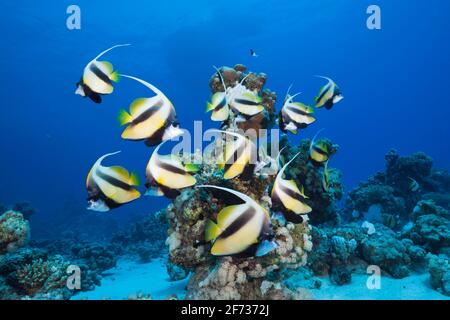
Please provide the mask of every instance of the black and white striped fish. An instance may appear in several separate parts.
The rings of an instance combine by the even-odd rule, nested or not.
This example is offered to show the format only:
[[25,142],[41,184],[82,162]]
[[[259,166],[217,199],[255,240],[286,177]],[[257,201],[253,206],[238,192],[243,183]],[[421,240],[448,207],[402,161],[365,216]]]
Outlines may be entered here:
[[326,162],[329,160],[331,154],[330,153],[329,147],[327,143],[323,140],[316,141],[318,134],[324,129],[320,129],[316,134],[310,143],[309,154],[313,164],[321,166]]
[[227,87],[225,83],[221,72],[218,68],[214,67],[216,70],[224,88],[224,92],[218,92],[213,95],[211,103],[207,103],[206,112],[212,111],[211,119],[214,121],[224,121],[228,119],[230,115],[230,109],[245,117],[251,117],[260,113],[264,110],[264,106],[262,104],[263,99],[256,93],[246,88],[243,84],[244,80],[250,75],[245,76],[239,83],[237,83],[232,87]]
[[323,172],[322,183],[322,187],[324,192],[328,192],[330,187],[329,177],[328,164],[329,159],[328,161],[325,162],[325,164]]
[[277,244],[273,240],[273,232],[271,226],[269,212],[256,202],[256,201],[244,194],[234,190],[222,187],[209,185],[201,185],[196,188],[212,188],[231,193],[241,199],[244,203],[225,207],[218,213],[216,221],[208,220],[205,227],[205,241],[214,243],[211,249],[211,254],[217,256],[239,255],[252,256],[262,256],[277,248]]
[[246,137],[240,134],[228,131],[214,130],[209,131],[221,133],[237,138],[232,141],[226,141],[222,160],[219,164],[219,168],[224,170],[224,179],[232,179],[241,175],[241,178],[248,179],[252,177],[258,160],[258,154],[256,144]]
[[148,146],[153,146],[165,141],[181,135],[183,132],[179,127],[176,117],[175,109],[171,102],[161,91],[151,84],[138,78],[125,75],[121,76],[132,79],[141,83],[152,91],[157,94],[150,98],[141,98],[134,100],[130,107],[130,113],[122,109],[119,114],[119,122],[122,126],[127,125],[121,136],[124,139],[137,141],[144,140]]
[[300,153],[297,153],[294,157],[283,166],[276,177],[272,190],[271,196],[272,200],[272,207],[274,210],[282,212],[286,220],[295,223],[301,223],[305,220],[304,215],[311,212],[312,208],[304,202],[308,197],[305,195],[303,185],[300,190],[294,180],[287,180],[283,178],[286,169]]
[[291,96],[288,89],[284,104],[280,112],[280,117],[279,121],[280,129],[285,132],[289,131],[294,134],[296,134],[298,129],[305,129],[309,125],[315,122],[316,120],[312,115],[314,112],[313,108],[302,103],[298,102],[294,102],[293,99],[301,93],[298,93]]
[[339,88],[334,81],[327,77],[317,76],[318,77],[328,80],[328,83],[322,87],[319,93],[315,98],[316,107],[319,108],[325,106],[326,109],[331,109],[333,106],[344,98]]
[[180,194],[179,190],[185,188],[192,186],[196,184],[196,179],[189,173],[196,173],[199,169],[195,164],[183,164],[179,157],[175,155],[161,155],[158,153],[160,148],[166,141],[156,147],[149,161],[146,169],[147,187],[146,195],[158,196],[162,196],[164,195],[170,198],[175,198]]
[[119,166],[106,167],[101,164],[106,157],[119,153],[121,151],[113,153],[107,154],[98,159],[91,169],[87,177],[86,184],[88,195],[88,201],[89,205],[87,209],[95,211],[105,212],[137,199],[140,197],[140,193],[136,188],[139,184],[138,176],[134,173],[129,174],[127,170]]
[[119,78],[119,74],[118,71],[114,71],[112,64],[106,61],[98,61],[103,55],[117,47],[130,46],[127,44],[114,46],[104,51],[86,65],[81,81],[77,83],[77,89],[74,93],[89,98],[96,103],[101,103],[102,100],[101,95],[111,94],[113,91],[113,82],[118,82]]
[[230,111],[225,92],[216,92],[212,97],[210,102],[207,103],[206,112],[208,112],[212,111],[211,118],[211,120],[216,121],[221,121],[221,122],[225,121],[229,118],[230,112]]
[[418,182],[414,179],[410,177],[407,178],[410,180],[410,183],[408,187],[408,190],[412,192],[417,192],[420,188],[420,186]]
[[230,110],[228,102],[228,94],[229,90],[226,85],[224,81],[223,77],[220,71],[217,67],[213,66],[217,73],[219,77],[224,88],[224,92],[218,92],[214,93],[211,99],[211,102],[207,102],[206,112],[212,111],[211,120],[216,121],[225,121],[229,118],[230,114]]

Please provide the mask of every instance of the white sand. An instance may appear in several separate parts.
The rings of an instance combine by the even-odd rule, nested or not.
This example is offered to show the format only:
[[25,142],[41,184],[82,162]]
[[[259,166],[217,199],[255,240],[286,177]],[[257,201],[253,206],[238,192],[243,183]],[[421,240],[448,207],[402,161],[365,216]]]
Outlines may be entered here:
[[322,288],[311,290],[315,298],[321,300],[450,300],[450,298],[431,288],[429,284],[429,274],[412,275],[403,279],[396,279],[386,276],[382,276],[381,281],[381,288],[370,290],[366,287],[367,275],[357,275],[353,274],[351,284],[340,286],[336,286],[331,284],[328,277],[322,279]]
[[185,298],[185,289],[188,281],[187,279],[170,283],[163,259],[157,259],[147,263],[139,263],[127,260],[119,260],[116,267],[107,271],[102,279],[101,286],[97,287],[92,291],[82,292],[74,296],[72,299],[76,300],[80,299],[99,300],[109,299],[116,300],[128,299],[130,295],[140,292],[151,295],[153,299],[161,300],[166,299],[172,294],[176,294],[179,299]]
[[[146,264],[127,260],[119,260],[116,267],[106,272],[106,276],[102,280],[102,284],[93,291],[79,293],[71,299],[80,299],[99,300],[108,299],[119,300],[126,299],[131,295],[140,292],[151,295],[153,299],[165,299],[175,293],[181,300],[185,296],[188,279],[175,282],[169,281],[163,259],[158,259]],[[331,284],[328,277],[322,278],[322,288],[310,290],[315,298],[321,300],[404,300],[408,299],[417,300],[450,300],[450,297],[441,294],[429,287],[429,274],[413,275],[403,279],[394,279],[384,275],[381,279],[381,289],[369,290],[366,285],[367,275],[354,275],[350,284],[342,286],[336,286]]]

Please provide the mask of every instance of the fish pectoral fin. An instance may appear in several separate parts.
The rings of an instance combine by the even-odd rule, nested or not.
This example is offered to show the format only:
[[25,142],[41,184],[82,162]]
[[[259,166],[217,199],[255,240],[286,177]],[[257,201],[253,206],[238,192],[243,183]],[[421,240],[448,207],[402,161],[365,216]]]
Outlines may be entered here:
[[219,236],[222,231],[218,225],[211,220],[207,220],[205,227],[205,241],[209,242],[215,239]]
[[260,257],[265,255],[269,253],[278,248],[278,244],[274,241],[263,240],[258,246],[255,255],[256,257]]
[[157,186],[152,186],[148,187],[145,193],[146,196],[155,196],[159,197],[164,196],[164,193],[162,189]]

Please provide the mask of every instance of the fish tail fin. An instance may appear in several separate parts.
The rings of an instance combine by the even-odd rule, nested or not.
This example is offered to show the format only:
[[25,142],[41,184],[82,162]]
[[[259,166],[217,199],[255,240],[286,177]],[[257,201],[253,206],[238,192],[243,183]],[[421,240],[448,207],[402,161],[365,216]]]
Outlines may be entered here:
[[213,104],[209,102],[208,101],[206,107],[205,112],[209,112],[209,111],[213,110]]
[[208,242],[215,239],[220,235],[221,231],[221,230],[218,225],[211,220],[207,220],[205,227],[205,241]]
[[110,75],[110,79],[113,81],[117,83],[117,81],[118,83],[120,79],[120,75],[118,71],[117,70],[115,71]]
[[118,120],[120,125],[122,126],[127,124],[131,122],[132,120],[132,116],[125,110],[123,109],[119,111],[119,113]]
[[133,186],[139,186],[140,184],[140,180],[136,172],[132,172],[130,175],[130,178],[129,183]]

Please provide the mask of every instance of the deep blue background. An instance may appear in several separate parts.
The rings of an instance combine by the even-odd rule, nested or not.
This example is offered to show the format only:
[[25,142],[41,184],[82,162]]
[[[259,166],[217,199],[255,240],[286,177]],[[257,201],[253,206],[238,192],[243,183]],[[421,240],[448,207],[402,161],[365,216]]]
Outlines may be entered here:
[[[143,78],[163,90],[174,104],[183,127],[191,129],[195,120],[204,120],[204,127],[215,126],[204,113],[205,102],[209,97],[208,81],[213,71],[212,65],[246,64],[252,71],[268,73],[269,78],[266,86],[283,96],[289,84],[295,82],[294,90],[303,92],[300,100],[310,103],[323,82],[312,75],[319,74],[331,76],[340,86],[346,98],[331,111],[319,110],[317,123],[292,139],[311,137],[319,128],[326,128],[324,134],[342,147],[331,165],[342,169],[347,190],[384,166],[384,155],[392,146],[404,155],[421,150],[433,157],[437,166],[449,168],[449,130],[448,88],[450,46],[448,22],[449,1],[385,1],[345,0],[283,1],[277,0],[211,1],[57,1],[8,0],[0,3],[2,46],[0,57],[2,107],[0,121],[0,202],[9,204],[25,199],[31,201],[40,211],[35,218],[45,222],[54,218],[70,205],[72,210],[89,214],[85,209],[85,177],[93,162],[104,153],[121,150],[122,154],[111,159],[107,164],[120,164],[140,171],[142,178],[151,150],[140,143],[122,141],[116,119],[118,110],[129,105],[134,98],[147,95],[145,88],[124,78],[112,96],[104,97],[104,104],[98,105],[73,94],[85,64],[101,51],[117,43],[133,43],[132,47],[116,49],[105,57],[120,71]],[[110,213],[121,220],[133,213],[155,211],[167,205],[167,200],[147,197]],[[371,4],[379,4],[382,10],[382,31],[371,31],[366,28],[366,7]],[[71,4],[80,5],[82,13],[82,29],[70,31],[66,27],[66,8]],[[253,47],[260,56],[252,59],[247,52]]]

